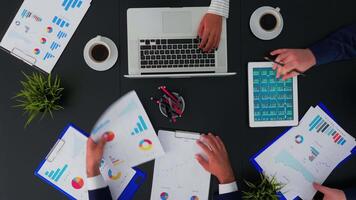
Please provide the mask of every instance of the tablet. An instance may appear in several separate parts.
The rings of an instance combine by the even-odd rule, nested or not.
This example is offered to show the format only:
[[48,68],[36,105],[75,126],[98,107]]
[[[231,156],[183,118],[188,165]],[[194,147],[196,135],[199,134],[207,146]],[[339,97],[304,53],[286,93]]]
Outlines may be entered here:
[[249,117],[250,127],[267,127],[290,126],[294,126],[298,125],[298,98],[297,77],[292,78],[285,81],[276,78],[276,71],[272,69],[273,63],[271,62],[250,62],[248,65],[248,79],[249,101]]

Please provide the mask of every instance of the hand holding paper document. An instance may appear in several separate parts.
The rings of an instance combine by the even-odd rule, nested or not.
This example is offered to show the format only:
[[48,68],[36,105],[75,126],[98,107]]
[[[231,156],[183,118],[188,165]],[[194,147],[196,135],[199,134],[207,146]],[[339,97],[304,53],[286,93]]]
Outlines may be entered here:
[[103,158],[106,162],[110,162],[113,164],[124,163],[128,166],[133,167],[152,160],[161,156],[164,154],[162,147],[154,129],[135,91],[132,91],[121,98],[110,107],[99,119],[92,132],[91,138],[95,141],[99,141],[104,134],[107,139],[107,144],[106,144]]
[[334,169],[346,158],[351,155],[351,151],[356,145],[355,139],[344,130],[329,116],[318,106],[316,107],[311,107],[300,122],[299,126],[292,128],[266,149],[255,158],[257,165],[267,174],[271,176],[275,176],[277,180],[285,185],[282,192],[286,199],[293,199],[298,196],[303,199],[307,200],[312,199],[316,192],[313,186],[313,182],[323,183]]

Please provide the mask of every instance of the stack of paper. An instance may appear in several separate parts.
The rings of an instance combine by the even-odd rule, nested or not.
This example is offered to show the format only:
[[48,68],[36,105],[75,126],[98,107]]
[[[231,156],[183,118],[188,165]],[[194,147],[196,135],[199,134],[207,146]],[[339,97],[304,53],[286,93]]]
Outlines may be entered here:
[[299,126],[291,129],[255,158],[255,161],[267,175],[275,176],[277,180],[286,185],[281,191],[287,200],[296,198],[298,196],[303,199],[312,199],[316,192],[312,185],[314,182],[323,183],[337,165],[341,163],[344,159],[351,155],[351,151],[355,148],[356,144],[355,138],[350,135],[344,130],[328,115],[318,106],[316,107],[311,107],[300,122]]

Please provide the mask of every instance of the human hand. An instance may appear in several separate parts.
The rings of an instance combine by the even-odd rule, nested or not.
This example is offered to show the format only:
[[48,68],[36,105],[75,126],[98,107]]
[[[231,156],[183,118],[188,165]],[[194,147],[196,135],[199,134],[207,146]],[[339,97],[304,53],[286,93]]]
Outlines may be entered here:
[[222,29],[222,16],[217,15],[215,14],[207,13],[203,18],[200,24],[198,31],[198,35],[201,39],[201,44],[200,42],[199,48],[203,50],[205,52],[210,52],[213,50],[218,48],[220,41]]
[[234,174],[231,166],[225,146],[219,136],[215,136],[210,133],[207,135],[202,135],[201,139],[196,142],[202,149],[208,157],[208,160],[205,160],[202,156],[198,154],[195,156],[197,160],[204,169],[212,174],[218,178],[220,184],[225,184],[234,182],[235,180]]
[[323,200],[346,200],[346,196],[344,192],[341,190],[330,188],[323,186],[317,183],[313,183],[313,187],[320,192],[324,194],[324,196]]
[[100,175],[100,163],[103,155],[104,149],[105,143],[106,145],[106,140],[104,136],[103,136],[97,145],[90,137],[87,141],[87,151],[86,158],[87,176],[90,177],[94,177]]
[[276,64],[272,65],[274,70],[277,70],[277,78],[280,78],[282,76],[283,80],[285,80],[293,77],[298,75],[299,73],[292,70],[294,70],[302,72],[306,71],[316,64],[316,59],[314,55],[310,49],[279,49],[269,53],[273,56],[277,56],[276,60],[274,61],[285,64],[282,66]]

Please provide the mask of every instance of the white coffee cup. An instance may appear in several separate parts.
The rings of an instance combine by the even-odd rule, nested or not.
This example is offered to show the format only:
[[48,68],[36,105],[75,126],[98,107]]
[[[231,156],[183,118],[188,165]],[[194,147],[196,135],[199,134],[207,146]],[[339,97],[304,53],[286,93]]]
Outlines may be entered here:
[[109,69],[114,66],[118,58],[118,50],[114,42],[108,38],[106,37],[101,36],[97,36],[89,41],[86,45],[83,52],[84,58],[88,66],[97,71],[105,71]]
[[[284,24],[283,19],[283,18],[280,12],[280,8],[275,8],[268,6],[264,6],[255,10],[250,19],[250,27],[253,34],[258,38],[264,40],[271,40],[279,36],[283,29]],[[275,21],[275,26],[270,29],[267,29],[261,26],[261,19],[267,15],[271,15],[274,17]]]

